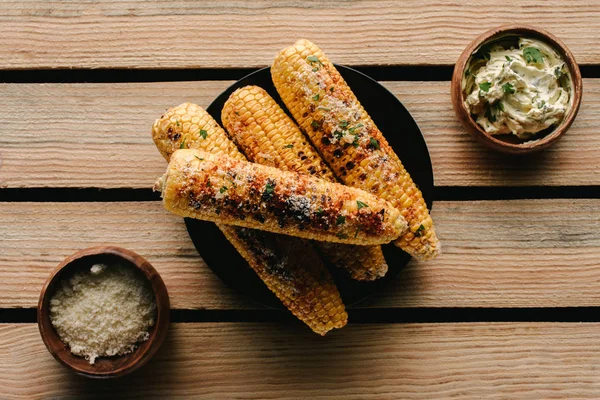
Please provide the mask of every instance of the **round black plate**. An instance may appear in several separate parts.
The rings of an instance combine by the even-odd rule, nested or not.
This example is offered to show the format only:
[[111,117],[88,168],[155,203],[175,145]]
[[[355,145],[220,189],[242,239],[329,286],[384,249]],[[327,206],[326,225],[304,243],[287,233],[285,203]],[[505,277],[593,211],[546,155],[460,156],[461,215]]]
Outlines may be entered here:
[[[400,158],[408,171],[421,190],[430,210],[432,205],[433,185],[433,173],[427,146],[415,121],[398,99],[390,92],[376,81],[353,69],[341,66],[336,66],[359,100]],[[186,218],[185,222],[191,238],[196,248],[213,272],[232,288],[241,292],[261,304],[275,308],[283,308],[282,304],[268,289],[224,236],[214,223]],[[392,244],[383,245],[384,254],[389,266],[389,270],[385,277],[373,282],[361,282],[350,279],[343,272],[336,268],[330,268],[346,306],[350,305],[367,297],[395,276],[409,261],[410,256]],[[263,68],[243,78],[231,86],[214,100],[207,110],[217,122],[221,122],[221,111],[225,102],[233,91],[246,85],[256,85],[263,88],[286,110],[272,82],[269,68]]]

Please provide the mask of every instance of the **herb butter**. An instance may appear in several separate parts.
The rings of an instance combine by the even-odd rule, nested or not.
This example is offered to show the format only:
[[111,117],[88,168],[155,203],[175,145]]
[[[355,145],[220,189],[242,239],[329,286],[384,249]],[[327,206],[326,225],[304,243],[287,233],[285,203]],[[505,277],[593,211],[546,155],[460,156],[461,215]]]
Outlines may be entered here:
[[481,47],[472,57],[467,66],[462,84],[462,90],[466,97],[465,106],[474,116],[478,124],[489,134],[513,134],[524,140],[532,139],[535,134],[558,124],[562,121],[572,102],[571,90],[572,86],[571,78],[565,63],[554,49],[543,42],[527,38],[522,38],[513,41],[509,39]]

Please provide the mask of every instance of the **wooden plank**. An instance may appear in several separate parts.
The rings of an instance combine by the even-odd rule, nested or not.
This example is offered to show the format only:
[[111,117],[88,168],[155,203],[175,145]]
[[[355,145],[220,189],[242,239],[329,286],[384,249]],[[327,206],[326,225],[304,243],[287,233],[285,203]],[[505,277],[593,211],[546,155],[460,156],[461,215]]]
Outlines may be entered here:
[[171,68],[248,67],[270,65],[276,52],[300,38],[306,37],[318,43],[335,62],[351,65],[426,65],[453,64],[468,43],[485,30],[509,23],[533,24],[551,31],[559,37],[571,48],[579,62],[585,64],[599,64],[600,54],[594,50],[600,47],[600,4],[596,1],[570,1],[567,8],[561,0],[546,0],[541,8],[536,0],[480,1],[475,5],[465,2],[443,2],[432,0],[411,0],[400,3],[380,0],[360,1],[299,2],[291,0],[276,3],[266,0],[252,1],[202,1],[183,0],[165,3],[157,0],[116,2],[110,1],[46,2],[3,0],[0,30],[3,44],[0,48],[0,69],[68,68]]
[[383,398],[428,399],[470,398],[551,399],[565,398],[596,399],[600,396],[600,323],[499,323],[351,325],[324,338],[318,337],[299,325],[240,323],[191,323],[172,325],[166,341],[153,360],[141,370],[127,377],[108,381],[92,380],[74,375],[58,364],[45,349],[35,324],[0,324],[0,381],[4,398],[100,398],[117,396],[121,398],[252,398],[267,399],[310,398],[379,399]]
[[[4,110],[5,119],[0,127],[0,187],[123,187],[150,188],[155,179],[164,172],[165,162],[154,147],[149,133],[151,124],[165,109],[186,101],[193,101],[205,106],[232,82],[200,82],[89,84],[0,84],[0,109]],[[448,82],[383,82],[405,105],[423,131],[430,150],[437,186],[600,185],[600,136],[596,134],[600,129],[600,79],[586,79],[584,83],[584,100],[578,117],[570,131],[552,148],[540,154],[517,159],[495,154],[474,142],[458,123],[451,107]]]
[[[600,200],[562,200],[466,201],[435,202],[433,215],[443,246],[443,255],[434,261],[426,263],[412,262],[379,292],[356,307],[557,307],[600,306],[598,261],[600,257],[600,221],[592,216],[600,215]],[[216,309],[257,308],[255,304],[228,290],[204,263],[193,247],[181,218],[167,214],[159,202],[125,202],[121,203],[0,203],[0,307],[35,307],[41,286],[50,272],[62,259],[76,250],[94,245],[113,244],[128,248],[146,257],[162,275],[167,285],[174,308],[195,309],[199,308]]]

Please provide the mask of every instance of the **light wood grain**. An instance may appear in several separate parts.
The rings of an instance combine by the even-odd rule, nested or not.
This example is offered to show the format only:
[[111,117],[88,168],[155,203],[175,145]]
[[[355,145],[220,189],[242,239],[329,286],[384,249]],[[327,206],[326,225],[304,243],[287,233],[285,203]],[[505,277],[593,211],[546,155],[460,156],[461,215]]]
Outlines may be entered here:
[[171,68],[252,67],[270,64],[276,52],[300,38],[308,38],[320,45],[335,62],[351,65],[453,64],[468,43],[485,30],[509,23],[531,24],[549,30],[563,40],[572,50],[579,62],[585,64],[599,64],[600,55],[596,50],[600,45],[600,4],[596,1],[572,1],[546,0],[541,8],[538,1],[505,1],[483,0],[474,5],[469,2],[443,2],[431,0],[389,1],[355,1],[301,2],[289,0],[274,3],[266,0],[252,1],[183,1],[163,2],[155,0],[141,1],[104,1],[78,2],[3,0],[0,30],[3,44],[0,48],[0,68]]
[[45,349],[34,324],[0,325],[0,380],[3,398],[54,399],[91,397],[130,398],[251,398],[268,399],[297,398],[392,399],[502,398],[519,399],[596,399],[600,384],[600,323],[508,323],[351,325],[324,338],[318,337],[300,325],[233,323],[173,324],[161,351],[143,369],[129,376],[109,382],[91,380],[74,375],[56,363]]
[[[91,84],[0,84],[0,105],[5,117],[0,127],[0,187],[122,187],[149,188],[164,171],[165,163],[154,146],[149,133],[151,124],[166,109],[187,100],[206,106],[232,82],[208,82]],[[579,114],[573,126],[555,146],[540,154],[520,159],[502,156],[480,146],[459,124],[452,110],[448,82],[383,82],[405,104],[424,133],[431,154],[436,186],[599,185],[600,178],[600,134],[600,79],[585,79],[584,84],[584,100]]]
[[[443,254],[436,260],[427,263],[411,262],[389,285],[356,307],[535,307],[600,306],[599,280],[600,238],[597,233],[600,229],[600,200],[518,200],[514,201],[478,201],[438,202],[434,204],[433,215],[443,247]],[[195,250],[186,232],[182,219],[164,211],[160,202],[125,202],[121,203],[0,203],[0,307],[35,307],[43,282],[55,266],[65,257],[78,249],[96,245],[117,245],[133,250],[147,259],[160,273],[168,288],[173,308],[239,309],[259,307],[227,288],[207,267]]]

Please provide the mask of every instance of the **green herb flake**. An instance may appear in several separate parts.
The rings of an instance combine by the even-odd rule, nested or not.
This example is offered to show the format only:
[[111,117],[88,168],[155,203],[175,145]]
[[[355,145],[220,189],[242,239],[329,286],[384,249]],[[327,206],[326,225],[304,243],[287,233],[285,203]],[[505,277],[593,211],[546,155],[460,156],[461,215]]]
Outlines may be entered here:
[[507,55],[505,55],[505,57],[508,62],[512,61],[512,58]]
[[504,112],[505,111],[504,108],[503,103],[501,101],[497,101],[499,102],[495,103],[495,107],[496,109]]
[[180,144],[179,149],[183,149],[186,148],[185,143],[186,139],[185,136]]
[[534,47],[527,47],[523,49],[523,55],[525,59],[527,64],[540,64],[543,62],[543,58],[542,54],[539,49],[538,49]]
[[269,182],[267,182],[263,194],[265,196],[270,196],[274,191],[275,186],[273,183]]
[[341,239],[346,239],[349,237],[345,234],[340,232],[341,233],[337,233],[336,236]]
[[370,207],[365,203],[364,203],[359,200],[357,200],[357,204],[358,210],[363,209],[361,208]]
[[502,87],[504,93],[509,94],[513,94],[515,93],[515,89],[513,85],[510,83],[505,83]]
[[334,87],[332,87],[334,86],[330,87],[330,92],[332,93],[334,91]]
[[355,230],[354,238],[357,238],[357,236],[360,230],[360,228],[357,228],[356,232]]
[[421,237],[425,228],[422,224],[421,224],[417,230],[415,231],[414,235],[417,237]]
[[373,138],[370,138],[369,147],[373,149],[378,150],[380,149],[380,146],[379,141]]
[[319,123],[315,120],[314,119],[311,123],[311,126],[316,129],[317,128],[319,127]]
[[359,147],[359,136],[360,135],[356,134],[354,135],[354,139],[352,143],[352,146],[356,148]]
[[314,101],[318,101],[320,97],[320,96],[319,94],[315,94],[312,98]]
[[179,128],[180,124],[179,120],[176,120],[176,126],[178,126]]
[[222,195],[225,191],[229,190],[228,189],[226,186],[222,186],[219,191]]
[[346,129],[348,127],[349,123],[347,120],[341,120],[339,124],[339,127],[343,129]]
[[344,136],[344,133],[342,131],[336,130],[333,132],[333,136],[337,137],[335,138],[339,140]]
[[206,187],[207,186],[208,187],[212,187],[212,185],[210,181],[207,181]]
[[325,111],[331,111],[331,109],[327,107],[324,107],[321,106],[317,107],[317,109]]
[[545,101],[543,100],[538,103],[538,108],[541,109],[544,107],[545,103]]
[[199,132],[199,135],[204,139],[208,138],[207,137],[207,131],[203,129],[202,128]]
[[309,61],[312,63],[313,62],[321,63],[319,59],[316,56],[312,55],[310,56],[308,56],[307,59]]
[[196,154],[195,157],[196,158],[200,161],[203,161],[205,159],[198,156]]
[[324,211],[320,206],[316,213],[317,216],[321,216],[324,212]]
[[562,69],[562,67],[556,67],[554,71],[555,77],[556,75],[557,79],[559,79],[561,78],[563,74]]
[[284,148],[292,148],[295,146],[293,144],[289,144],[283,147]]
[[479,84],[479,88],[483,91],[488,93],[492,85],[491,83],[486,81]]
[[336,225],[341,225],[345,223],[346,219],[346,217],[342,215],[339,215],[336,220]]

